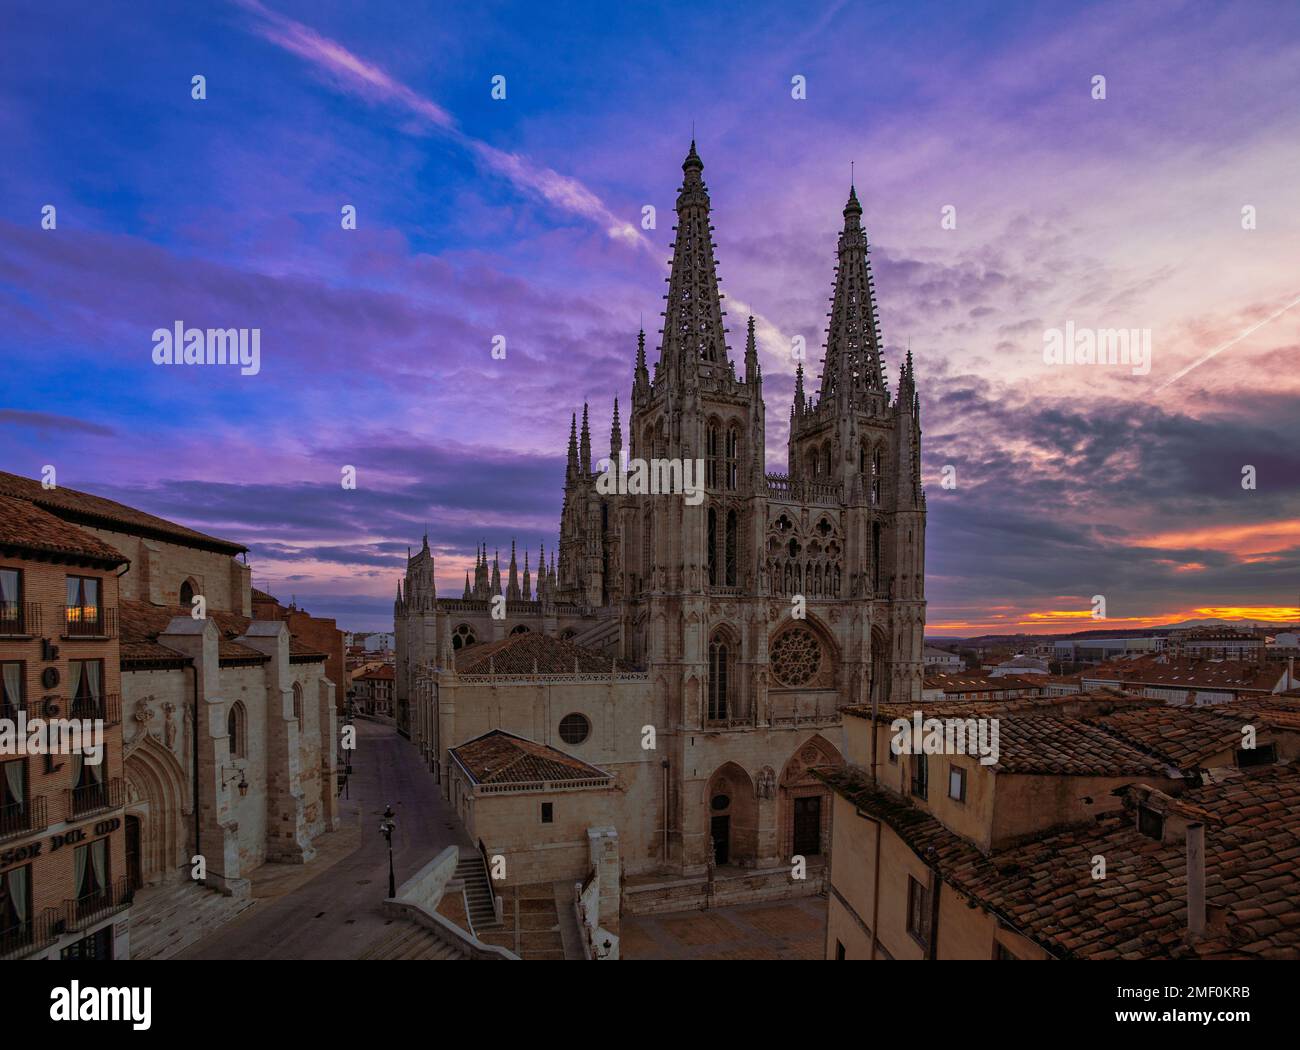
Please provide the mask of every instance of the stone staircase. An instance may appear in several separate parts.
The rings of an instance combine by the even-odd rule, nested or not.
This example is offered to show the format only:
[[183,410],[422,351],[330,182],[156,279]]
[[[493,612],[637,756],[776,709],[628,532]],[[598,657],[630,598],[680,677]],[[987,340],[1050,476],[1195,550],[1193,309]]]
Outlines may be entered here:
[[229,897],[200,884],[188,880],[172,886],[144,889],[136,892],[130,920],[130,956],[132,960],[168,959],[189,947],[256,904],[255,899]]
[[392,933],[362,954],[359,958],[365,960],[461,960],[470,958],[466,953],[446,943],[431,930],[413,923],[396,923]]
[[475,935],[485,930],[501,929],[501,924],[497,921],[493,900],[493,894],[484,859],[481,853],[471,848],[462,848],[453,879],[463,881],[465,897],[470,921]]

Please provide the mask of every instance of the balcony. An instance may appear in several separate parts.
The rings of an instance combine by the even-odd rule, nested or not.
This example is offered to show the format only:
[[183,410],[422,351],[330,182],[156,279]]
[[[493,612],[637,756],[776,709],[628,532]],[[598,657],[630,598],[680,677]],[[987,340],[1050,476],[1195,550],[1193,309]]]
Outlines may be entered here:
[[106,639],[116,637],[117,631],[117,610],[113,608],[65,605],[63,611],[62,638],[67,639]]
[[98,783],[90,783],[66,790],[69,819],[77,819],[98,812],[121,808],[124,797],[123,782],[117,778]]
[[121,876],[109,886],[78,898],[64,900],[64,914],[67,933],[81,931],[111,915],[130,907],[133,901],[135,891],[128,876]]
[[0,637],[28,637],[40,633],[42,625],[41,610],[39,603],[29,602],[7,601],[0,604]]
[[85,697],[75,698],[71,701],[69,717],[76,719],[102,720],[104,727],[121,725],[121,703],[119,694],[107,694],[96,697]]
[[0,959],[9,959],[21,957],[45,948],[56,940],[66,929],[65,909],[57,907],[48,907],[35,918],[0,931]]
[[0,806],[0,841],[27,833],[43,830],[48,824],[46,799],[42,797],[29,798],[24,802]]

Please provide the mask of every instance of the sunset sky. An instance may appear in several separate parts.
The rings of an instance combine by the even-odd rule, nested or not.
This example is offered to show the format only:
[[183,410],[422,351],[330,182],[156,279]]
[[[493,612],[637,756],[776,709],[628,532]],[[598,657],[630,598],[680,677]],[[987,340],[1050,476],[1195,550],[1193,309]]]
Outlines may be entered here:
[[[1300,571],[1300,5],[1160,3],[964,3],[524,4],[410,4],[216,0],[209,4],[95,5],[7,2],[0,13],[0,468],[34,478],[53,463],[60,483],[114,498],[249,546],[255,584],[350,628],[389,629],[396,581],[427,526],[443,593],[459,596],[477,541],[535,551],[556,541],[570,412],[591,401],[594,447],[606,449],[613,398],[628,406],[637,330],[643,316],[654,360],[680,165],[694,131],[711,194],[732,357],[741,363],[746,316],[757,318],[767,406],[769,470],[783,470],[796,334],[806,337],[816,374],[851,162],[870,240],[891,388],[910,343],[922,402],[929,634],[1092,629],[1092,595],[1105,595],[1110,626],[1143,626],[1198,616],[1297,617]],[[174,325],[261,328],[261,371],[153,365],[151,332]],[[1043,363],[1044,331],[1074,327],[1151,329],[1151,370]],[[339,485],[343,466],[357,466],[357,490]],[[339,210],[350,203],[359,228],[342,230]],[[507,337],[506,360],[491,358],[493,335]],[[657,208],[657,229],[640,228],[643,206]],[[791,98],[791,77],[806,77],[807,99]],[[43,206],[57,208],[57,228],[41,229]],[[190,97],[195,74],[206,77],[206,100]]]

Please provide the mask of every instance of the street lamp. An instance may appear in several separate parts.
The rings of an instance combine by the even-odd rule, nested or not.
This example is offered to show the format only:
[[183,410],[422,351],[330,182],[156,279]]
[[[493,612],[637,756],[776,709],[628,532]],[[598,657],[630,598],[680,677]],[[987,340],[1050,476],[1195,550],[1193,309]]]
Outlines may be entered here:
[[389,860],[389,886],[388,895],[390,899],[396,897],[395,874],[393,863],[392,842],[392,835],[395,828],[394,815],[391,806],[387,806],[380,825],[380,830],[387,840]]

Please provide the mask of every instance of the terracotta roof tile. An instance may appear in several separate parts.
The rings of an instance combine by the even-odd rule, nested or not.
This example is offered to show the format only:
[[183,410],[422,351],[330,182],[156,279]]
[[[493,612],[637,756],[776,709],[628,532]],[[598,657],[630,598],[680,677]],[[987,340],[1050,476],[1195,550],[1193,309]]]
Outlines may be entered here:
[[600,769],[552,747],[498,730],[493,731],[452,749],[452,753],[478,784],[525,784],[602,779],[612,781],[612,776]]
[[483,674],[494,673],[499,675],[554,674],[571,674],[575,672],[586,674],[610,674],[613,669],[613,659],[604,653],[538,632],[531,631],[508,636],[500,641],[475,645],[459,650],[454,661],[458,674]]
[[111,567],[128,562],[121,552],[90,532],[68,523],[28,501],[0,494],[0,547],[35,553],[89,559]]
[[44,489],[39,481],[0,471],[0,494],[27,501],[61,518],[108,529],[125,532],[141,531],[161,536],[176,542],[232,554],[242,553],[247,549],[241,545],[214,537],[108,499],[60,486],[53,489]]

